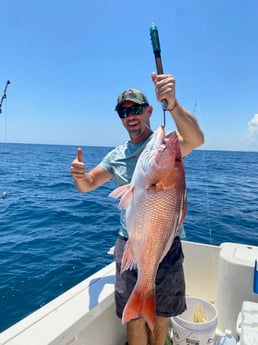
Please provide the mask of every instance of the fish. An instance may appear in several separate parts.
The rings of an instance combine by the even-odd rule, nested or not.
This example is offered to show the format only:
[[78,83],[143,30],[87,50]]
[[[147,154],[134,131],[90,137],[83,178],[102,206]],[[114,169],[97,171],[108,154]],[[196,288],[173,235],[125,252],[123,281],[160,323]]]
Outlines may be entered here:
[[176,131],[166,134],[163,126],[159,126],[154,132],[152,137],[138,158],[130,183],[119,187],[111,192],[110,196],[116,199],[120,198],[119,209],[125,209],[126,224],[128,233],[128,238],[122,260],[121,274],[126,270],[137,267],[138,272],[137,281],[124,309],[122,317],[122,324],[126,323],[133,319],[143,317],[152,332],[155,324],[156,309],[155,280],[159,264],[171,248],[175,235],[185,218],[187,202],[184,164],[180,149],[179,140]]

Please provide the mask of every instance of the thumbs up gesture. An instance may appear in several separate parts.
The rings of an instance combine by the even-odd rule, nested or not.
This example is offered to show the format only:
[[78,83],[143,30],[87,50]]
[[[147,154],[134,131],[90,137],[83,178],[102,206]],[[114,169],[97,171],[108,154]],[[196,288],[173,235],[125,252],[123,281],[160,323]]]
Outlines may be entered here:
[[85,177],[85,165],[83,161],[83,152],[81,148],[78,148],[77,151],[77,156],[73,161],[71,165],[71,172],[74,179],[81,179]]

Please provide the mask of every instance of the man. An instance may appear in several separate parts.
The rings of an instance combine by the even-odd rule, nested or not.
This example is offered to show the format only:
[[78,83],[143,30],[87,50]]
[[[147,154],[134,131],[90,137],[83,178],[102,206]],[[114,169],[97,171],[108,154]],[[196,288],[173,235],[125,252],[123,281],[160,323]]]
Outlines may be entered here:
[[[118,185],[129,184],[138,158],[153,133],[150,127],[150,119],[153,109],[146,97],[139,89],[128,89],[119,95],[115,109],[118,113],[123,125],[128,132],[130,140],[123,145],[119,146],[106,155],[102,162],[89,172],[85,172],[85,167],[82,157],[82,150],[78,148],[78,154],[71,166],[71,172],[78,190],[82,192],[88,192],[102,185],[114,177]],[[180,239],[177,235],[171,249],[163,260],[158,269],[156,281],[156,320],[151,343],[157,345],[164,345],[166,340],[169,317],[181,314],[185,309],[185,286],[183,270],[183,255]],[[182,107],[176,99],[175,94],[175,78],[171,75],[158,75],[153,72],[152,77],[158,101],[166,101],[170,112],[176,124],[181,151],[184,158],[193,150],[204,142],[204,137],[194,116]],[[121,210],[121,226],[114,252],[117,272],[115,288],[116,310],[117,314],[121,319],[123,310],[137,279],[137,271],[132,269],[120,274],[120,269],[123,252],[128,236],[124,219],[124,211]],[[144,318],[140,318],[127,322],[127,333],[129,345],[147,345],[147,332]]]

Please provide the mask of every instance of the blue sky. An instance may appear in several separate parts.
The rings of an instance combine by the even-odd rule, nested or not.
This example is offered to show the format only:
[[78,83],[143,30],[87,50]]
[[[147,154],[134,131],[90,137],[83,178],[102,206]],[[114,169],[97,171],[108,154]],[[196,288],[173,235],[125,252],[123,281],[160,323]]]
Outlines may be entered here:
[[[205,134],[203,149],[246,150],[258,150],[258,0],[185,0],[134,1],[102,0],[97,1],[75,0],[71,1],[63,0],[12,0],[1,3],[1,21],[0,88],[1,95],[7,80],[11,80],[0,116],[0,142],[38,143],[84,145],[114,146],[127,140],[127,134],[114,110],[116,99],[119,93],[129,87],[143,89],[154,107],[151,123],[154,129],[162,123],[163,115],[160,104],[156,100],[150,74],[156,68],[149,33],[152,22],[158,27],[161,47],[164,72],[173,74],[177,81],[177,99],[190,111],[195,110],[195,114]],[[176,128],[167,114],[167,130]]]

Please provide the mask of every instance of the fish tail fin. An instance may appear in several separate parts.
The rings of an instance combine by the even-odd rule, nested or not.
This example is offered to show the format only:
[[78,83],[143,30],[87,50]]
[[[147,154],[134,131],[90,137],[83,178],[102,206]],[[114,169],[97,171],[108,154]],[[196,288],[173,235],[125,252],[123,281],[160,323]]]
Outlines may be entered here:
[[155,289],[144,291],[140,286],[136,286],[132,293],[124,309],[122,319],[123,324],[130,321],[130,320],[140,318],[138,317],[143,317],[147,323],[151,331],[153,332],[156,312]]

